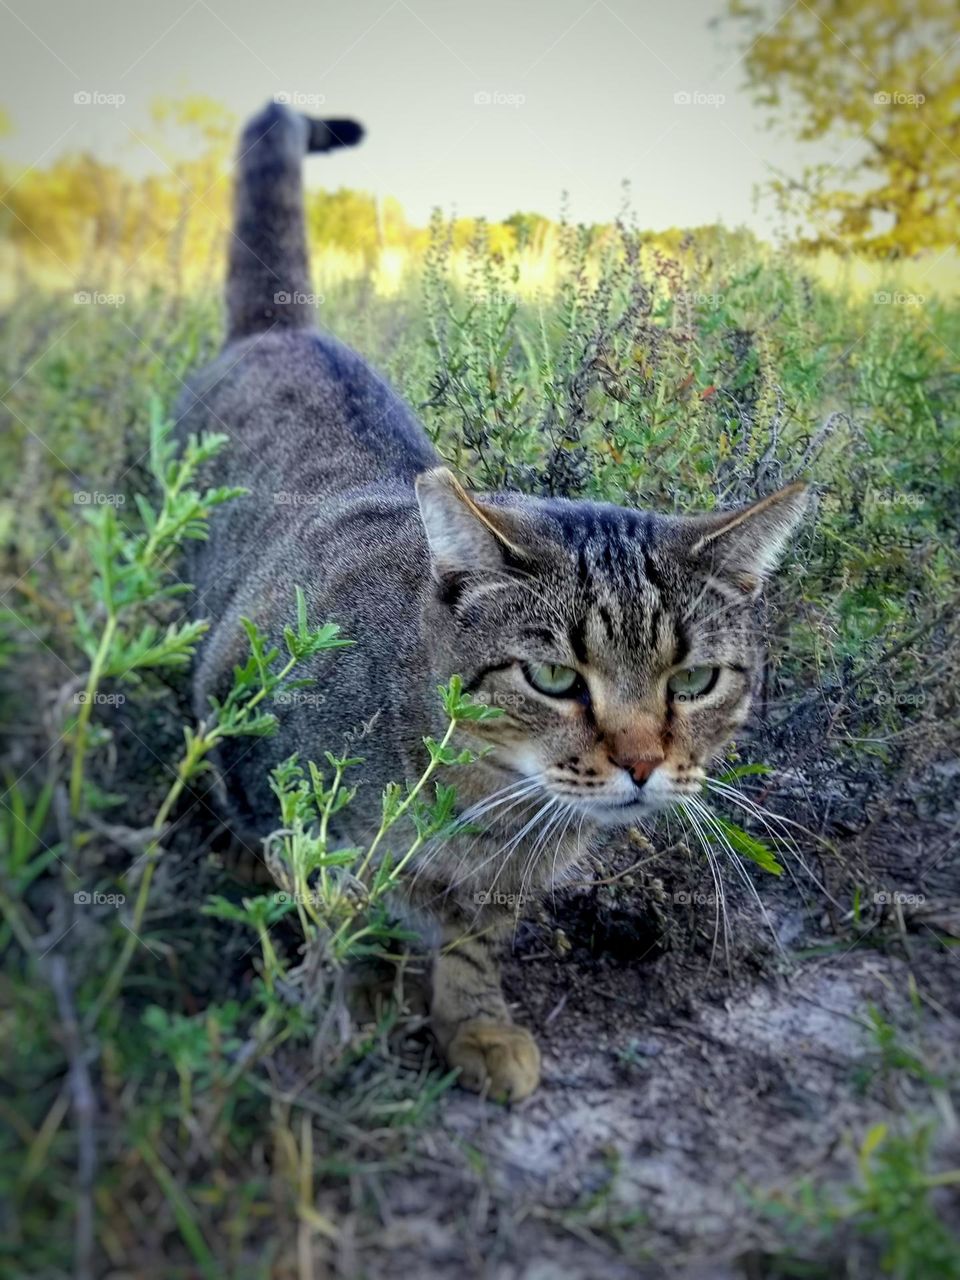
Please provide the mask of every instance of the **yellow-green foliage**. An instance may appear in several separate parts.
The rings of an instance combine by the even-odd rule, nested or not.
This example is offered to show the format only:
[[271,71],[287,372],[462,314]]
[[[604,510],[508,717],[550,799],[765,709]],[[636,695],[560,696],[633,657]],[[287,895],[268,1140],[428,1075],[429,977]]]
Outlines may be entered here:
[[[219,286],[231,218],[230,158],[239,121],[209,97],[191,96],[155,100],[147,127],[132,132],[131,149],[153,158],[149,172],[136,177],[119,162],[109,163],[86,152],[64,153],[45,166],[22,169],[0,163],[0,182],[7,192],[0,207],[0,301],[14,296],[27,282],[55,288],[94,289],[131,295],[156,284],[179,292]],[[347,188],[330,191],[320,188],[306,192],[306,221],[315,281],[320,293],[349,281],[366,281],[380,297],[397,296],[413,282],[428,250],[430,230],[409,224],[398,201]],[[509,270],[511,293],[521,298],[553,297],[561,286],[560,225],[537,213],[519,212],[491,225],[474,218],[457,218],[448,228],[451,273],[461,287],[470,279],[470,247],[482,227],[489,250]],[[815,273],[829,285],[868,294],[890,282],[887,268],[847,255],[844,242],[824,233],[812,246],[829,248],[813,261]],[[882,254],[937,243],[943,230],[937,182],[942,155],[923,184],[931,216],[920,231],[906,221],[925,215],[915,191],[903,200],[899,230],[869,241]],[[714,244],[754,255],[759,251],[752,234],[704,227],[644,234],[645,245],[675,256],[691,235],[706,252]],[[920,164],[922,137],[931,121],[926,105],[924,115],[890,107],[881,119],[901,132],[910,125],[914,160]],[[904,263],[896,285],[909,293],[930,296],[930,262]],[[937,291],[942,295],[956,295],[959,276],[956,251],[950,250],[936,262]],[[601,257],[615,231],[610,223],[590,228],[587,270],[596,278]],[[752,75],[759,56],[769,58],[763,65],[777,74],[783,53],[761,41],[747,60]],[[839,228],[854,247],[864,242],[865,231],[848,209]],[[833,195],[813,212],[822,220],[849,198]],[[0,114],[0,136],[12,126]],[[785,21],[781,40],[793,29]]]
[[768,110],[772,121],[804,142],[817,143],[817,162],[808,166],[800,180],[782,175],[773,185],[783,207],[801,215],[815,229],[806,241],[812,248],[850,247],[888,258],[953,244],[956,237],[956,196],[960,165],[960,46],[956,38],[956,9],[951,0],[916,0],[907,8],[898,0],[826,0],[790,5],[775,21],[765,8],[731,0],[728,11],[743,29],[747,82],[758,104]]

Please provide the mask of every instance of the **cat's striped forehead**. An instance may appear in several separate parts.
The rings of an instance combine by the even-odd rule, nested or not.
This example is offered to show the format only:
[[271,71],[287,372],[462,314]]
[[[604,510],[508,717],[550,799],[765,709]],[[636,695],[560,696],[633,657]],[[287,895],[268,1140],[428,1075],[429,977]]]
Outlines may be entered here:
[[571,540],[571,564],[575,561],[575,582],[570,584],[570,643],[579,663],[613,667],[623,675],[628,668],[679,662],[685,648],[677,584],[665,567],[649,521],[625,511],[626,519],[598,520],[580,540]]
[[613,506],[580,502],[543,504],[552,540],[564,549],[567,571],[556,585],[553,613],[564,615],[570,646],[578,662],[608,665],[619,671],[680,664],[685,660],[703,619],[710,619],[713,643],[729,632],[732,638],[740,631],[741,609],[730,607],[729,597],[720,596],[680,557],[675,540],[669,536],[669,521],[652,514]]

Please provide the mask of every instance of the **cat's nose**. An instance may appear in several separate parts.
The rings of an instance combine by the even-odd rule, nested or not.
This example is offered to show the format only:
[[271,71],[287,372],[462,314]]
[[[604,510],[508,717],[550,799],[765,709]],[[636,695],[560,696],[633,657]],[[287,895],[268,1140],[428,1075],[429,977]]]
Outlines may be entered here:
[[660,756],[655,758],[647,757],[632,759],[614,759],[614,763],[629,773],[634,782],[638,785],[643,785],[662,761],[664,757]]

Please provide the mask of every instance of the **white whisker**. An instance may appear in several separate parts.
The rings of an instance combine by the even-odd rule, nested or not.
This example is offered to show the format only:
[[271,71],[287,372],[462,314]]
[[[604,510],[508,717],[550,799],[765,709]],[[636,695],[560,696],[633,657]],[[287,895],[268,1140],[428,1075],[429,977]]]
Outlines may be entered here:
[[716,818],[700,800],[693,798],[690,802],[731,857],[734,868],[756,902],[777,948],[785,959],[786,955],[769,915],[756,887],[750,878],[748,872]]
[[557,828],[561,822],[566,821],[557,838],[556,848],[559,849],[564,830],[569,823],[572,808],[568,803],[562,802],[558,813],[554,815],[534,844],[528,857],[521,876],[516,905],[515,916],[515,933],[519,923],[521,909],[523,902],[528,876],[532,876],[539,854],[549,838],[551,832]]
[[510,859],[510,855],[522,840],[529,830],[559,802],[556,797],[550,797],[547,801],[520,830],[513,838],[497,848],[494,852],[487,857],[475,868],[471,868],[467,875],[447,888],[451,890],[471,877],[475,877],[491,862],[503,855],[501,863],[491,884],[485,892],[489,895],[493,893],[500,876]]
[[[458,820],[460,824],[472,826],[477,819],[496,809],[503,810],[497,815],[500,820],[507,813],[536,794],[541,788],[539,776],[514,781],[476,803],[461,814]],[[418,861],[417,868],[411,882],[411,888],[415,886],[420,876],[445,852],[449,851],[449,836],[435,842]],[[454,869],[456,873],[465,862],[483,834],[476,834],[461,854]]]
[[731,786],[708,778],[705,785],[722,798],[739,805],[746,812],[754,817],[763,825],[774,841],[786,846],[794,856],[801,869],[827,899],[835,906],[841,906],[810,869],[806,863],[794,837],[788,831],[776,832],[771,828],[770,823],[776,823],[778,827],[792,826],[804,831],[801,825],[783,816],[762,808],[742,792]]
[[730,955],[729,934],[723,885],[712,850],[695,813],[689,808],[687,803],[682,801],[675,812],[687,820],[699,843],[706,857],[716,891],[716,909],[714,923],[714,933],[708,972],[712,970],[717,950],[721,920],[723,927],[724,947],[729,969]]

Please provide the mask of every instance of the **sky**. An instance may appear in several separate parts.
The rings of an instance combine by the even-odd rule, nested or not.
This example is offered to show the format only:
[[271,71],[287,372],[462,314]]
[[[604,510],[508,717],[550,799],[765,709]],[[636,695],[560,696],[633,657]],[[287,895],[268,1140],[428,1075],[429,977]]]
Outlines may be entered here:
[[771,176],[771,164],[800,173],[805,155],[799,145],[770,130],[742,87],[745,76],[734,29],[709,25],[724,9],[719,0],[340,0],[0,0],[1,102],[13,125],[3,151],[21,164],[41,166],[64,150],[87,150],[139,172],[160,166],[159,159],[139,141],[153,97],[199,91],[223,102],[241,118],[280,93],[311,114],[353,115],[369,132],[362,148],[310,161],[307,185],[348,186],[398,198],[411,221],[422,225],[435,205],[451,213],[502,218],[519,209],[557,216],[564,191],[575,221],[608,221],[620,210],[622,181],[629,180],[639,225],[652,230],[720,221],[771,236],[777,227],[771,201],[756,207],[754,188]]

